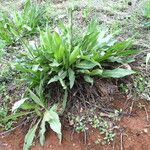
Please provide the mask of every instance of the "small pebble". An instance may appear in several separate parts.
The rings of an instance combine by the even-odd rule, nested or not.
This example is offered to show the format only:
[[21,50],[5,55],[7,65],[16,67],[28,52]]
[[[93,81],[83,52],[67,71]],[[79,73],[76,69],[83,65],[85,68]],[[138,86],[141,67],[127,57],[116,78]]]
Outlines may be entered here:
[[143,131],[144,133],[148,133],[148,129],[144,129]]

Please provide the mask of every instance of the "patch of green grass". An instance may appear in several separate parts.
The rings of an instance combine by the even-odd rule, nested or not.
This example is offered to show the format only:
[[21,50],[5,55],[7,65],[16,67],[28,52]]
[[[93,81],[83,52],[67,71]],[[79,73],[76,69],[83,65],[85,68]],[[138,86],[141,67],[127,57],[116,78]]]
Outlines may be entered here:
[[[24,5],[22,10],[20,11],[16,11],[12,16],[13,24],[14,28],[10,29],[12,30],[10,31],[14,33],[14,35],[18,36],[18,34],[24,36],[24,35],[28,35],[28,34],[30,35],[37,32],[37,27],[42,25],[43,23],[44,25],[44,15],[45,11],[42,5],[41,6],[36,3],[34,3],[30,0],[27,0]],[[17,29],[17,33],[16,31]]]
[[4,41],[7,45],[11,44],[15,41],[19,39],[24,36],[28,36],[34,34],[38,32],[38,27],[45,24],[45,22],[44,15],[45,11],[44,7],[32,2],[31,0],[26,0],[25,4],[23,6],[22,10],[16,10],[12,12],[10,14],[7,12],[1,12],[0,17],[0,39]]

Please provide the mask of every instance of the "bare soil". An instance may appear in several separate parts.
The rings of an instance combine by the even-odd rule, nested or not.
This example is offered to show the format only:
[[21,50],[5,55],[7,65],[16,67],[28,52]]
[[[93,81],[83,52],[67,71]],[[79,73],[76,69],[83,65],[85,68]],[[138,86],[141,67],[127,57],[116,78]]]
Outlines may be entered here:
[[[34,144],[31,150],[150,150],[150,124],[148,116],[149,114],[149,107],[150,109],[148,102],[140,101],[128,101],[125,99],[114,100],[114,106],[116,106],[119,108],[125,108],[125,105],[128,109],[127,108],[126,112],[131,112],[131,116],[127,116],[123,115],[122,119],[119,121],[116,127],[116,136],[114,140],[111,144],[107,145],[103,145],[99,143],[96,144],[95,141],[98,139],[102,139],[102,135],[100,135],[99,131],[96,130],[91,128],[86,135],[83,133],[78,134],[73,132],[72,128],[66,125],[63,125],[64,129],[63,130],[63,139],[62,144],[59,144],[57,137],[54,133],[50,130],[47,132],[45,145],[42,148],[38,142],[38,139],[36,139]],[[0,150],[20,150],[22,149],[24,137],[27,130],[27,126],[23,126],[25,127],[19,128],[13,132],[6,135],[0,137]],[[85,142],[85,138],[86,136],[87,140]],[[142,108],[140,107],[138,106],[142,106]]]

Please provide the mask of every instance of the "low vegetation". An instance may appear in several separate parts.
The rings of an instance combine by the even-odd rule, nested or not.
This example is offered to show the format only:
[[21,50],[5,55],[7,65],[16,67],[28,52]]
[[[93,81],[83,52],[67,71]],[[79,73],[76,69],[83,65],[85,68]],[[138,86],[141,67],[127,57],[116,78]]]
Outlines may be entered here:
[[[45,134],[48,126],[56,133],[60,143],[62,139],[62,126],[60,118],[65,112],[69,102],[68,99],[70,92],[75,88],[75,84],[80,83],[82,79],[90,85],[88,86],[94,86],[95,78],[122,78],[137,73],[137,71],[133,70],[129,64],[137,60],[132,56],[139,52],[133,43],[134,43],[134,35],[133,37],[120,40],[117,35],[121,32],[115,29],[103,28],[99,23],[98,19],[90,20],[89,22],[88,18],[92,12],[89,7],[85,8],[82,15],[84,21],[89,24],[85,26],[86,30],[79,33],[76,30],[77,26],[74,22],[74,15],[76,11],[75,7],[68,8],[68,12],[67,17],[63,20],[59,19],[54,22],[48,22],[46,17],[44,5],[40,5],[30,0],[27,0],[20,11],[14,11],[11,15],[5,12],[1,12],[0,19],[0,62],[4,64],[4,59],[7,48],[9,50],[14,46],[19,45],[19,49],[15,58],[11,57],[12,61],[8,64],[12,71],[12,72],[19,83],[23,83],[23,92],[21,92],[20,100],[9,104],[12,106],[11,113],[6,99],[0,107],[0,126],[6,129],[10,129],[13,125],[13,121],[16,121],[20,118],[27,118],[32,121],[29,129],[25,137],[23,150],[27,150],[32,146],[35,136],[39,137],[40,144],[44,146],[45,138]],[[88,129],[87,124],[88,123],[94,128],[98,129],[104,136],[104,143],[109,143],[115,138],[115,133],[111,130],[109,128],[108,122],[99,115],[92,116],[88,121],[82,116],[77,116],[70,114],[69,116],[74,123],[74,127],[77,132],[83,132]],[[148,21],[144,25],[149,28],[149,21],[150,15],[149,10],[150,6],[149,3],[144,5],[144,15]],[[59,86],[61,98],[60,96],[56,101],[51,94],[54,86]],[[6,97],[6,84],[10,83],[3,80],[2,85],[0,85],[0,93],[3,93],[2,98]],[[109,118],[116,122],[119,118],[119,113],[116,109],[115,114],[110,114]],[[148,52],[146,59],[146,70],[148,71],[150,57]],[[141,78],[134,83],[134,87],[141,83]],[[38,42],[30,41],[34,34]],[[122,84],[122,89],[128,90],[128,87]],[[0,80],[1,82],[1,77],[6,76],[1,73]]]
[[37,33],[37,28],[43,24],[44,24],[44,20],[43,15],[45,12],[43,7],[30,1],[31,0],[27,0],[23,6],[22,10],[18,11],[17,10],[13,12],[11,16],[6,12],[1,12],[0,27],[1,32],[0,33],[0,39],[8,45],[11,44],[19,39],[24,36],[28,36]]

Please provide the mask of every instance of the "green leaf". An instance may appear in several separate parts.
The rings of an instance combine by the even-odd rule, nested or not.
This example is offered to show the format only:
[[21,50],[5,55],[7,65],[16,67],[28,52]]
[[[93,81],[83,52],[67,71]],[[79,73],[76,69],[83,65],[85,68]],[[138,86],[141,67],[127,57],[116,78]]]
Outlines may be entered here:
[[37,125],[35,125],[30,129],[29,130],[25,137],[24,143],[23,150],[29,150],[29,149],[32,145],[35,135],[35,133],[40,122],[40,120],[35,124]]
[[92,79],[94,78],[89,77],[91,76],[85,75],[84,78],[84,80],[92,85],[93,85],[94,80]]
[[59,117],[57,113],[51,109],[50,108],[49,115],[50,113],[50,117],[51,119],[47,122],[49,123],[52,130],[57,133],[57,135],[61,143],[62,138],[61,125],[61,123]]
[[102,75],[103,71],[102,69],[96,69],[92,70],[89,74],[89,75],[94,76],[98,76]]
[[20,100],[16,102],[15,102],[12,108],[12,112],[16,111],[27,99],[28,101],[28,98],[24,98]]
[[57,73],[59,74],[55,76],[49,80],[48,84],[51,84],[49,83],[60,81],[60,82],[64,89],[66,89],[66,85],[64,80],[62,79],[66,79],[65,78],[67,75],[67,71],[64,71],[62,70]]
[[57,75],[55,76],[48,81],[48,84],[58,81],[59,81],[59,76]]
[[30,110],[39,109],[40,111],[40,106],[34,103],[28,102],[24,102],[20,107],[21,109],[26,110]]
[[135,54],[139,52],[138,50],[124,50],[122,51],[117,53],[118,56],[126,56]]
[[[49,121],[49,117],[47,120],[47,110],[44,114],[44,115],[43,119],[41,123],[39,135],[40,137],[40,143],[43,147],[45,140],[45,135],[46,129],[45,124],[46,126],[46,121]],[[49,113],[48,114],[49,116]]]
[[63,46],[64,45],[60,45],[58,49],[56,49],[54,54],[56,61],[60,63],[63,59],[64,55],[64,52],[65,50]]
[[59,71],[58,75],[60,79],[64,79],[67,75],[67,71],[66,71],[60,70],[62,71]]
[[110,57],[108,60],[111,62],[116,62],[125,64],[123,63],[130,63],[135,61],[135,59],[133,58],[122,58],[114,57]]
[[126,49],[131,47],[133,42],[131,39],[128,39],[117,43],[108,50],[110,50],[114,52],[117,52],[118,53],[123,51],[126,50]]
[[61,129],[61,125],[58,114],[56,112],[54,109],[54,108],[53,106],[50,110],[46,110],[46,113],[45,111],[44,116],[41,124],[40,133],[40,141],[41,145],[43,145],[45,141],[45,131],[46,131],[45,127],[45,123],[48,122],[52,130],[57,133],[58,137],[61,143],[62,136]]
[[38,71],[39,70],[39,66],[41,65],[37,64],[39,65],[33,65],[32,68],[33,71]]
[[118,57],[122,56],[126,56],[137,53],[137,51],[133,50],[126,50],[126,49],[131,47],[132,43],[132,40],[129,39],[121,42],[119,42],[112,46],[104,52],[104,55],[101,55],[101,57],[99,59],[100,62],[104,61],[108,59],[113,56],[118,56]]
[[48,65],[50,65],[52,67],[58,67],[60,64],[54,59],[52,63]]
[[67,87],[64,80],[60,78],[59,79],[61,86],[62,84],[63,89],[66,89]]
[[78,45],[77,48],[76,46],[70,55],[69,58],[69,64],[72,65],[76,60],[77,62],[78,57],[80,53],[80,49]]
[[[20,117],[23,116],[25,116],[31,113],[31,112],[20,112],[18,113],[12,114],[8,116],[7,115],[4,119],[0,120],[0,122],[8,122],[10,120],[15,120]],[[33,113],[34,112],[32,112],[32,113]]]
[[91,71],[89,70],[78,70],[78,72],[88,75],[93,76],[101,76],[103,72],[103,70],[101,69],[95,69]]
[[32,31],[32,28],[25,24],[24,26],[23,24],[23,28],[27,29],[28,31]]
[[133,74],[137,73],[136,72],[132,70],[127,69],[117,68],[118,69],[110,70],[104,70],[102,74],[102,77],[109,78],[109,77],[116,78],[120,78]]
[[70,86],[70,90],[73,86],[75,81],[75,72],[70,68],[71,69],[68,69],[69,76]]
[[91,69],[98,65],[96,62],[88,61],[85,60],[85,61],[80,62],[76,64],[76,67],[82,69]]
[[43,101],[38,97],[29,89],[28,89],[30,93],[30,95],[33,101],[37,104],[44,108],[45,108]]

